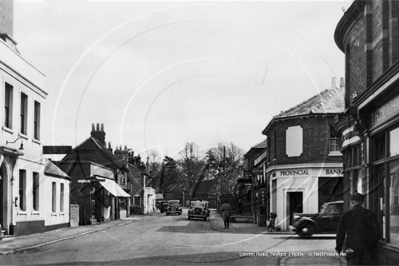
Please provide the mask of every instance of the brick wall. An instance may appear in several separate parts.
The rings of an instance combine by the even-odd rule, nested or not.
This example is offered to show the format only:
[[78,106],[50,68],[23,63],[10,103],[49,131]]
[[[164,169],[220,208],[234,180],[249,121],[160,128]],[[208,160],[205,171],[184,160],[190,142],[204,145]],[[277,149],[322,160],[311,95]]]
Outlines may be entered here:
[[[328,156],[329,152],[329,143],[330,125],[334,125],[333,116],[308,116],[310,117],[286,120],[275,123],[269,132],[268,139],[270,136],[270,147],[268,147],[268,156],[271,156],[269,167],[273,165],[290,164],[313,163],[342,163],[342,156]],[[286,131],[288,127],[294,126],[298,126],[298,125],[302,127],[303,131],[303,151],[300,156],[292,157],[287,156],[286,151]],[[273,160],[274,143],[274,131],[277,131],[277,151],[276,160]]]

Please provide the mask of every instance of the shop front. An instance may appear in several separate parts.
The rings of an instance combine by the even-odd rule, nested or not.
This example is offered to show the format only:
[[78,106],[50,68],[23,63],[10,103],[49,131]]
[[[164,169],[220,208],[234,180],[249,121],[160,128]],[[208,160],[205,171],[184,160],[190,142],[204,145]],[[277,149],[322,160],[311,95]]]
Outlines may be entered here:
[[317,213],[324,202],[342,199],[342,179],[343,173],[342,168],[342,164],[338,163],[332,164],[321,164],[287,165],[273,166],[267,170],[267,175],[270,180],[271,194],[270,210],[277,214],[276,223],[279,228],[283,231],[290,231],[292,225],[294,213]]
[[368,152],[365,157],[366,167],[355,185],[355,186],[368,194],[368,208],[372,209],[378,216],[381,228],[380,255],[381,263],[389,265],[397,265],[399,262],[399,93],[397,93],[398,85],[394,83],[390,86],[382,86],[377,92],[358,106],[360,120],[364,124],[365,128],[364,132],[365,138],[363,144]]

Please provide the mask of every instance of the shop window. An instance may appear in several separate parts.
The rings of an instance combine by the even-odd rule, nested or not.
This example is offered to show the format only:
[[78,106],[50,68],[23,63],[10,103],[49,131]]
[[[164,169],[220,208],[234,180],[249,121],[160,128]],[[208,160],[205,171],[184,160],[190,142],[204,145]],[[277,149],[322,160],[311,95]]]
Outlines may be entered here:
[[399,154],[399,128],[397,128],[389,132],[389,157],[394,156]]
[[4,105],[5,109],[4,118],[4,126],[10,129],[12,129],[12,119],[13,101],[13,86],[7,83],[5,83],[5,101]]
[[390,222],[389,224],[390,240],[389,242],[395,245],[399,245],[399,206],[398,202],[399,192],[399,161],[395,161],[389,164],[389,174],[390,172],[389,179],[389,218]]
[[386,157],[385,153],[386,149],[385,150],[386,144],[385,138],[386,140],[385,134],[381,134],[374,139],[374,161],[385,158]]
[[19,209],[22,211],[26,211],[26,171],[24,170],[19,170]]
[[33,175],[32,192],[32,196],[33,210],[35,211],[39,211],[39,173],[35,173],[34,171]]
[[24,134],[25,136],[27,133],[27,121],[28,103],[28,97],[26,94],[22,93],[21,94],[21,99],[20,118],[20,123],[21,121],[20,128],[20,133]]
[[40,140],[40,119],[41,107],[40,103],[35,101],[34,106],[34,139],[39,140]]
[[141,197],[139,196],[134,196],[134,205],[141,205]]

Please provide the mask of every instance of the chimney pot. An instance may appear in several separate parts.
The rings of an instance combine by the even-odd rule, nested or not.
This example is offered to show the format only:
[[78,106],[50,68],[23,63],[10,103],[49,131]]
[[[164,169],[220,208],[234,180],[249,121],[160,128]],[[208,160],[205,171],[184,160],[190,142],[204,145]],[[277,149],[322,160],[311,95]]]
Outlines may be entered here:
[[331,88],[333,89],[337,87],[336,85],[337,85],[336,81],[336,77],[332,77],[332,81]]
[[342,77],[340,79],[340,86],[341,88],[345,87],[345,79],[346,78]]
[[101,123],[101,131],[104,131],[104,125],[105,124]]

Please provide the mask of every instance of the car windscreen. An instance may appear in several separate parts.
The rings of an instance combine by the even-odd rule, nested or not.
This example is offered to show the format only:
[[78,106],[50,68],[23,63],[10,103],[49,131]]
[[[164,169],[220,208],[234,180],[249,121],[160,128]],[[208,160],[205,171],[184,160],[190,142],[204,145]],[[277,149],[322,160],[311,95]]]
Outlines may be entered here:
[[192,202],[191,205],[191,207],[199,207],[204,208],[205,207],[205,203],[201,202]]

